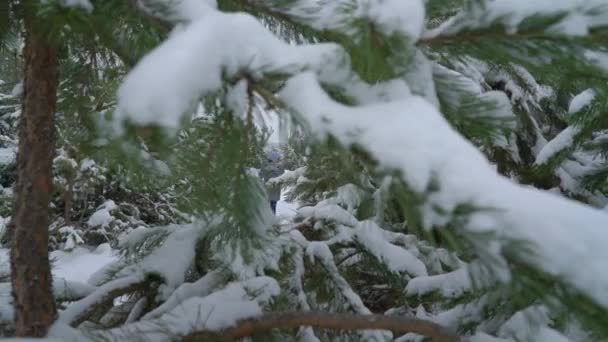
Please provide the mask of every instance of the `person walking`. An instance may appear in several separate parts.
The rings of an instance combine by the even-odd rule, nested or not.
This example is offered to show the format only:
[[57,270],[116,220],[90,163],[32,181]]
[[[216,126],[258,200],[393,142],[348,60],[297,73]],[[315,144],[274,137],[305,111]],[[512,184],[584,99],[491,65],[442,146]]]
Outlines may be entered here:
[[275,151],[270,151],[267,155],[267,163],[263,169],[262,174],[264,181],[266,185],[272,211],[276,216],[276,210],[277,204],[280,199],[281,193],[281,189],[280,184],[268,184],[268,181],[273,178],[277,177],[283,174],[284,171],[282,167],[281,162],[280,154]]

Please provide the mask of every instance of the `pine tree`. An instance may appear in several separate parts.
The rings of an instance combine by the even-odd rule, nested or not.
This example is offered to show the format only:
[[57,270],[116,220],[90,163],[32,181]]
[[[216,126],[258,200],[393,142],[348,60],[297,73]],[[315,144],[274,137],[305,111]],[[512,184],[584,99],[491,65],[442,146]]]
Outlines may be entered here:
[[[260,340],[422,340],[425,336],[439,341],[598,340],[607,339],[605,261],[607,188],[606,167],[606,82],[608,53],[602,45],[608,28],[608,8],[601,0],[553,1],[430,0],[340,1],[277,0],[263,1],[80,1],[49,2],[40,9],[61,36],[58,128],[60,152],[54,163],[59,192],[55,196],[58,245],[73,246],[89,227],[122,248],[122,258],[94,275],[91,286],[79,286],[70,296],[55,282],[55,299],[62,307],[56,323],[79,329],[54,329],[53,337],[84,339],[190,340],[252,336]],[[263,150],[268,141],[265,115],[277,115],[295,133],[285,150],[291,171],[271,181],[289,189],[288,198],[301,204],[293,223],[274,219],[268,209],[264,186],[254,171],[264,163]],[[96,176],[87,175],[85,165],[95,165]],[[110,223],[95,219],[102,216],[117,217]]]
[[32,6],[35,2],[26,2],[21,5],[25,8],[24,23],[25,29],[23,100],[19,139],[19,151],[17,155],[17,169],[18,175],[15,193],[11,256],[11,278],[15,311],[15,331],[17,336],[45,336],[56,315],[55,301],[53,295],[48,249],[49,206],[52,192],[52,180],[51,169],[55,137],[55,125],[54,120],[58,82],[58,49],[57,44],[44,35],[44,26],[35,17]]

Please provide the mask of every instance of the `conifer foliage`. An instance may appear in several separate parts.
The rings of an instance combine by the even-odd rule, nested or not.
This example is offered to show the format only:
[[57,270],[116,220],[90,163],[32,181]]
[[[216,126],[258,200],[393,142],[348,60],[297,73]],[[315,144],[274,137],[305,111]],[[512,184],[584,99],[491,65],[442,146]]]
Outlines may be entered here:
[[[16,0],[0,12],[10,25],[0,27],[0,56],[7,64],[0,71],[7,85],[0,84],[1,156],[12,156],[17,145],[16,122],[28,124],[27,113],[19,113],[19,91],[20,45],[23,25],[33,13],[43,18],[57,52],[57,147],[53,161],[54,183],[49,215],[51,248],[72,249],[76,246],[108,243],[121,250],[121,257],[92,276],[87,285],[53,279],[53,295],[59,311],[48,338],[84,340],[233,340],[246,337],[262,341],[600,341],[608,339],[608,194],[608,9],[604,0],[80,0],[32,1],[33,7]],[[267,123],[276,117],[291,132],[281,148],[288,171],[264,184],[258,175],[269,138]],[[24,288],[9,302],[0,293],[0,333],[12,334],[14,316],[18,335],[41,335],[19,329],[20,295],[32,295]],[[299,205],[294,217],[272,216],[265,187],[280,184],[288,201]],[[15,180],[12,157],[0,158],[1,186],[8,188]],[[13,221],[23,220],[23,209],[17,197]],[[31,148],[20,135],[19,156]],[[28,177],[19,167],[17,190]],[[12,192],[4,188],[2,196],[12,198]],[[11,215],[2,204],[0,216]]]

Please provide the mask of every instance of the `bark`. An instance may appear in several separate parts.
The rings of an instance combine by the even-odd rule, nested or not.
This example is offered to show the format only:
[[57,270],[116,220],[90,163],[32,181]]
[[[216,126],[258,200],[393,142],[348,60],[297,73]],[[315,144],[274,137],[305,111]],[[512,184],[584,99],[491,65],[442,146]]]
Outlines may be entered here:
[[274,313],[268,313],[256,318],[247,319],[237,322],[235,326],[219,332],[199,331],[183,337],[181,342],[208,341],[237,341],[243,338],[256,334],[269,332],[274,329],[287,329],[307,326],[324,329],[343,331],[369,330],[373,329],[392,331],[396,336],[413,333],[431,338],[434,342],[460,342],[460,337],[448,329],[433,322],[413,318],[378,315],[361,315],[338,313],[312,312],[278,312]]
[[52,282],[48,251],[49,206],[52,190],[52,165],[55,136],[54,115],[56,107],[56,93],[58,82],[58,65],[57,48],[47,40],[41,30],[36,28],[34,24],[41,19],[26,15],[25,22],[26,26],[23,106],[21,116],[17,162],[18,170],[13,217],[14,229],[12,233],[11,264],[11,276],[15,314],[15,332],[17,336],[26,336],[37,337],[44,336],[56,317],[56,307],[52,291]]

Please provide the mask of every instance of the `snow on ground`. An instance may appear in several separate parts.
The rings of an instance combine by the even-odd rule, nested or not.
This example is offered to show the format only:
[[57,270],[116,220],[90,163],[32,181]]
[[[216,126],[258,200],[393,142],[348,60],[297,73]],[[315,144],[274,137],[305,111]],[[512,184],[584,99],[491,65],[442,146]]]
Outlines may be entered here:
[[7,249],[0,248],[0,277],[10,272],[9,255],[9,250]]
[[0,148],[0,165],[4,165],[12,163],[15,159],[16,155],[16,148],[12,147],[2,147],[4,148]]
[[[71,251],[55,251],[51,252],[50,257],[53,264],[53,276],[71,281],[86,283],[91,275],[98,270],[109,263],[115,261],[118,257],[118,252],[114,250],[107,244],[102,244],[93,250],[85,247],[79,247]],[[8,273],[10,268],[9,263],[10,261],[9,250],[4,248],[0,248],[0,275]]]
[[296,214],[297,210],[299,206],[297,203],[287,202],[285,198],[287,191],[283,188],[281,199],[277,204],[276,215],[280,222],[285,223],[283,222],[290,221]]
[[297,204],[285,201],[284,194],[283,197],[277,204],[277,216],[280,218],[290,218],[294,216],[296,212],[298,207]]
[[[94,249],[85,247],[78,247],[71,251],[54,251],[50,253],[50,257],[52,265],[52,273],[54,277],[61,278],[70,281],[86,283],[92,274],[111,262],[115,261],[118,257],[118,251],[111,248],[109,244],[103,244]],[[10,254],[8,249],[0,248],[0,275],[9,273],[10,268]]]
[[[52,269],[53,276],[71,281],[86,283],[93,273],[109,263],[115,261],[118,257],[118,252],[110,247],[109,244],[102,244],[93,250],[85,247],[78,247],[71,251],[54,251],[50,253],[50,258],[53,265]],[[9,250],[4,248],[0,248],[0,276],[5,270],[7,274],[10,268],[9,264],[10,260]]]
[[82,247],[78,247],[71,251],[53,251],[50,256],[53,266],[53,276],[64,278],[71,281],[76,281],[86,283],[92,274],[109,263],[115,261],[118,257],[118,252],[112,249],[109,244],[102,244],[92,251],[88,248]]
[[[55,251],[51,252],[50,257],[52,264],[52,273],[55,280],[60,280],[58,284],[64,284],[71,283],[70,286],[77,284],[86,284],[91,275],[98,270],[109,263],[115,261],[118,257],[118,252],[112,249],[109,244],[103,244],[94,249],[92,248],[78,247],[71,251]],[[8,304],[12,302],[10,287],[10,283],[6,282],[0,282],[0,323],[13,320],[13,314],[12,307]],[[0,248],[0,278],[9,274],[10,270],[10,256],[9,249],[4,248]],[[57,286],[54,291],[58,291]],[[54,286],[59,285],[55,282]]]
[[[109,244],[103,244],[94,249],[91,247],[78,247],[70,251],[63,251],[59,250],[51,252],[50,257],[52,264],[53,276],[75,282],[87,283],[91,275],[106,265],[114,261],[118,258],[118,251],[111,248]],[[297,204],[286,202],[283,194],[283,199],[277,203],[277,216],[282,221],[288,220],[296,214]],[[9,273],[10,268],[10,259],[9,250],[4,248],[0,248],[0,275]]]

